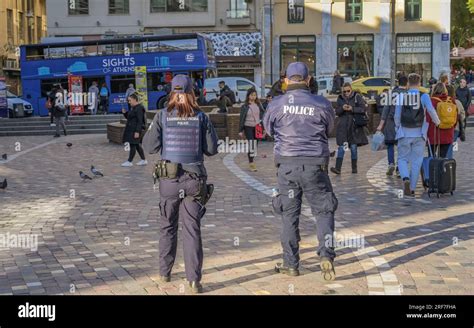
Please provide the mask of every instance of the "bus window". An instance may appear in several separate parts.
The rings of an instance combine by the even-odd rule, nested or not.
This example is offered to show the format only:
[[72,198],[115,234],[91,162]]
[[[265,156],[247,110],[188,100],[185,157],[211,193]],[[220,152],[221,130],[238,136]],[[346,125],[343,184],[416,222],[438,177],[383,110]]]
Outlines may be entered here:
[[56,59],[65,58],[66,56],[66,48],[60,47],[51,47],[47,49],[45,49],[45,57],[49,59]]
[[103,44],[105,45],[99,45],[98,48],[98,54],[101,55],[109,55],[113,54],[113,48],[112,46],[108,44]]
[[84,47],[85,56],[97,56],[98,52],[98,48],[97,44],[93,45],[89,45],[85,46]]
[[148,73],[147,76],[147,87],[149,91],[161,91],[165,84],[164,74],[162,73]]
[[108,46],[112,47],[111,48],[112,53],[115,54],[120,55],[124,55],[125,53],[125,44],[113,44]]
[[128,48],[130,53],[140,53],[144,52],[144,43],[138,42],[134,42],[136,43],[128,43],[124,46]]
[[68,80],[66,79],[49,79],[45,80],[41,80],[41,97],[47,97],[48,93],[52,90],[54,85],[59,84],[61,84],[62,88],[67,89],[68,89]]
[[68,58],[77,57],[84,57],[84,48],[82,47],[67,47],[66,50],[66,54]]
[[83,92],[88,92],[89,88],[91,87],[93,82],[97,82],[97,87],[100,88],[100,86],[104,83],[105,83],[104,77],[86,77],[88,78],[83,77]]
[[146,52],[163,52],[171,51],[194,50],[198,50],[198,43],[197,39],[183,39],[181,40],[171,40],[153,41],[149,41],[146,46]]
[[26,50],[26,59],[29,60],[41,60],[45,58],[44,55],[44,48],[42,47],[27,47]]
[[135,75],[123,75],[119,76],[113,76],[111,79],[111,93],[125,93],[129,86],[129,84],[133,84],[135,87]]

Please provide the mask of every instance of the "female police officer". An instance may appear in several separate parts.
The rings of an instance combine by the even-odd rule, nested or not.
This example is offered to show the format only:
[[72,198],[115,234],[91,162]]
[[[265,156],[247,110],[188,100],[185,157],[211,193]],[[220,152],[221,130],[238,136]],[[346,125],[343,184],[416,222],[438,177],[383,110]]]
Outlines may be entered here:
[[186,75],[176,75],[172,81],[172,88],[168,107],[162,110],[156,115],[143,140],[143,148],[150,154],[161,152],[161,160],[156,166],[155,175],[159,180],[161,217],[159,223],[159,263],[161,280],[168,283],[171,279],[171,271],[176,258],[177,244],[178,219],[182,219],[183,227],[183,239],[185,271],[192,293],[202,293],[201,283],[203,259],[203,251],[200,227],[200,221],[205,212],[205,204],[210,196],[212,185],[206,185],[207,174],[204,164],[204,155],[211,156],[217,154],[217,136],[214,128],[208,117],[199,110],[193,90],[192,81]]

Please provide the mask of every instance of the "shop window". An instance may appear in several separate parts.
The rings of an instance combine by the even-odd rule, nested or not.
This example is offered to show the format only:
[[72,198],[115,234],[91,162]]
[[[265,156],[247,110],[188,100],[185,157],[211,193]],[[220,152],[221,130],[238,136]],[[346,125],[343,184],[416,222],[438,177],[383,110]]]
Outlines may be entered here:
[[306,63],[308,67],[311,75],[315,73],[316,54],[315,41],[315,36],[282,36],[281,39],[280,54],[281,64],[280,71],[285,70],[288,65],[292,62],[298,61]]
[[129,0],[109,0],[109,14],[124,15],[128,15],[129,13]]
[[340,35],[338,38],[338,69],[341,73],[350,75],[356,78],[364,76],[367,77],[373,75],[373,48],[374,44],[373,39],[373,35]]

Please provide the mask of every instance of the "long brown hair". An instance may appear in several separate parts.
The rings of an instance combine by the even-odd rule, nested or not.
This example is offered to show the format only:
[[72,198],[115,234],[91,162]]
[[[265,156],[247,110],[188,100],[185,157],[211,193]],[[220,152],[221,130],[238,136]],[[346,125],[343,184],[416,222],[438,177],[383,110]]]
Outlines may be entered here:
[[178,117],[185,118],[191,117],[195,116],[195,110],[200,110],[199,105],[198,106],[194,92],[190,93],[181,93],[171,92],[170,99],[168,104],[167,111],[170,112],[175,109],[179,110],[178,111]]
[[432,96],[439,95],[447,94],[447,89],[445,84],[441,82],[438,82],[433,88],[432,92]]
[[257,97],[256,96],[255,102],[260,108],[261,104],[259,98],[258,99],[258,94],[255,88],[249,88],[247,92],[245,101],[244,103],[248,106],[250,104],[250,100],[249,99],[251,94],[255,93]]

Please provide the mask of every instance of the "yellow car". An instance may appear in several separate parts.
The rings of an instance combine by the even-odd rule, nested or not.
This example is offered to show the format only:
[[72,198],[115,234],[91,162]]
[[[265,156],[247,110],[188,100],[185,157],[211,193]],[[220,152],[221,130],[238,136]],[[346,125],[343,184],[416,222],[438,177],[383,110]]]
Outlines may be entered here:
[[[390,88],[390,79],[385,77],[366,77],[368,78],[363,78],[353,81],[352,86],[353,90],[358,92],[364,95],[371,96],[375,94],[379,95],[385,90]],[[429,93],[429,89],[420,86],[420,91],[424,93]]]

